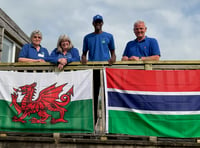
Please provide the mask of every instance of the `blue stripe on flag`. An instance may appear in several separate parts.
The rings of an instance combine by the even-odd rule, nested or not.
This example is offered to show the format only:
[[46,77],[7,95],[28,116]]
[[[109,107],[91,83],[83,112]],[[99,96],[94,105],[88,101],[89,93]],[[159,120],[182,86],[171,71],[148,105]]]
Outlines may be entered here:
[[180,95],[182,96],[174,95],[148,95],[134,94],[130,94],[115,92],[108,92],[108,105],[111,107],[120,107],[134,109],[142,110],[159,111],[196,111],[200,110],[200,96],[198,95]]

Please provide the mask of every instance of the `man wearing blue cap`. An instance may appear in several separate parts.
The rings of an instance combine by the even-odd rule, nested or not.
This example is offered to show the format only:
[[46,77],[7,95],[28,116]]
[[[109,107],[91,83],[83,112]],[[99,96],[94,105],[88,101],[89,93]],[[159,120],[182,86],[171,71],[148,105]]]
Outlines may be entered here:
[[102,31],[103,22],[103,18],[101,15],[97,15],[93,17],[93,20],[94,32],[91,33],[85,36],[83,42],[83,50],[82,59],[82,63],[85,64],[87,63],[87,59],[86,57],[88,51],[88,60],[91,61],[109,61],[107,62],[111,65],[116,61],[115,48],[113,35],[109,33]]
[[[108,64],[111,65],[116,61],[115,48],[113,35],[109,33],[102,31],[103,22],[103,18],[101,15],[97,15],[93,17],[93,20],[94,32],[91,33],[86,35],[84,38],[83,42],[83,46],[82,61],[81,59],[82,64],[86,64],[87,63],[87,59],[86,57],[88,51],[88,60],[91,61],[108,61]],[[98,70],[93,70],[93,76],[94,96],[94,110],[95,124],[97,121],[97,116],[98,100],[100,84],[100,71]]]

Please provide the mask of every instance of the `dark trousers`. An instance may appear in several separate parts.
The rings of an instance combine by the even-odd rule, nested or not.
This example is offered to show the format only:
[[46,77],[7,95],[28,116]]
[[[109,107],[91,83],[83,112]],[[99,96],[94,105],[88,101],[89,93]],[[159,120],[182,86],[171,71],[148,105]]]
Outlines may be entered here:
[[93,87],[94,97],[93,102],[94,100],[94,116],[95,124],[96,124],[98,116],[98,101],[100,86],[100,70],[93,70]]

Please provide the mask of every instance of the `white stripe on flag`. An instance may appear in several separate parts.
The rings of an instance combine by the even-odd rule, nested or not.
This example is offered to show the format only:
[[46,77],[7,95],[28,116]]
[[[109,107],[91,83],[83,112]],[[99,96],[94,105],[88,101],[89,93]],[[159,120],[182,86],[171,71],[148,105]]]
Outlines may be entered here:
[[[7,101],[11,101],[11,93],[13,93],[13,88],[17,88],[28,84],[29,85],[35,82],[37,83],[36,90],[35,98],[37,98],[39,94],[40,91],[47,87],[56,83],[56,87],[64,84],[67,83],[67,85],[62,89],[65,90],[69,90],[73,85],[74,87],[74,96],[72,96],[72,100],[70,101],[84,100],[88,99],[92,99],[92,91],[93,71],[91,70],[80,70],[78,71],[65,72],[39,73],[28,73],[18,72],[0,71],[0,99],[6,100]],[[20,101],[20,97],[19,96],[18,101]]]
[[159,92],[155,91],[157,92],[149,91],[132,91],[124,90],[109,88],[107,88],[107,92],[113,92],[124,93],[131,94],[146,95],[163,95],[167,96],[174,95],[172,96],[177,95],[200,95],[200,92],[195,91],[191,92]]
[[128,108],[116,107],[108,107],[109,110],[121,111],[125,111],[138,113],[143,114],[148,114],[163,115],[193,115],[200,114],[200,111],[158,111],[142,110],[132,109]]

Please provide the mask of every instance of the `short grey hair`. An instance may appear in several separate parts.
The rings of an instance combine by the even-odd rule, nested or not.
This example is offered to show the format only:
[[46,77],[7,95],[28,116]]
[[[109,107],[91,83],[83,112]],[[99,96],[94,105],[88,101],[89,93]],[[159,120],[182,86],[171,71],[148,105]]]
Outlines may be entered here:
[[34,30],[31,34],[30,38],[32,39],[35,34],[37,34],[41,36],[41,40],[42,39],[42,35],[41,31],[37,30]]
[[70,42],[69,43],[69,45],[68,49],[74,48],[73,47],[73,45],[70,38],[66,35],[64,34],[65,35],[60,35],[60,36],[57,43],[57,51],[62,53],[62,51],[63,51],[61,46],[61,42],[66,41]]
[[146,28],[146,25],[144,21],[140,20],[136,21],[134,24],[134,29],[135,27],[135,26],[142,23],[142,25],[143,23]]

